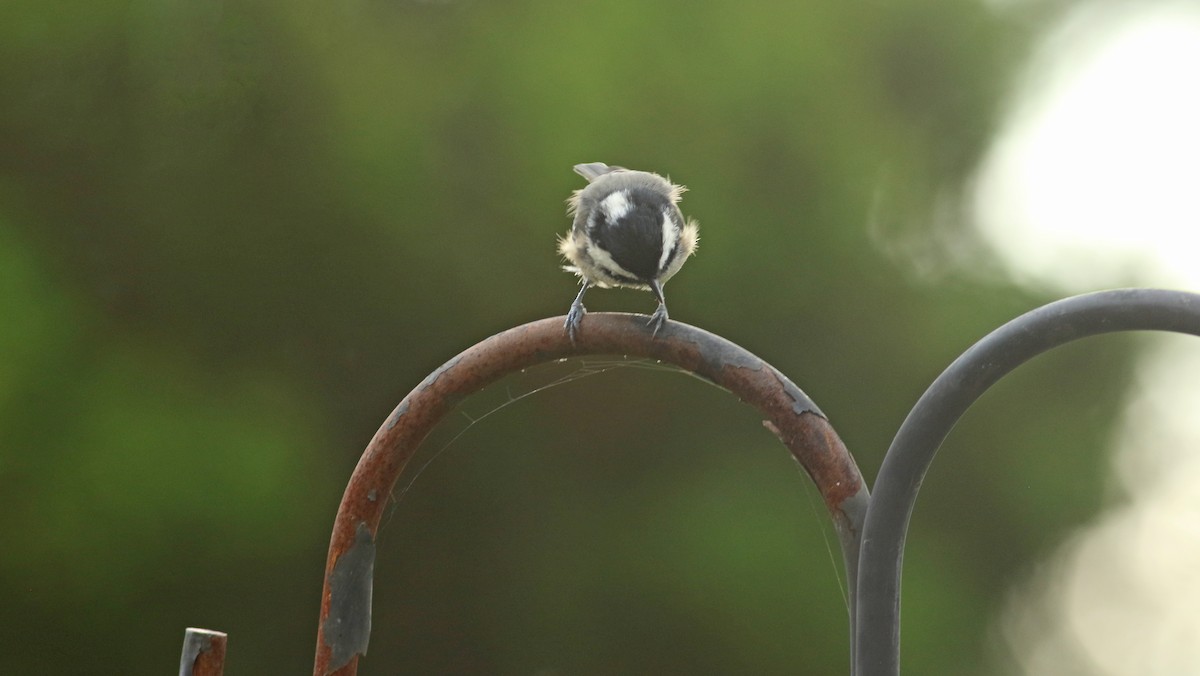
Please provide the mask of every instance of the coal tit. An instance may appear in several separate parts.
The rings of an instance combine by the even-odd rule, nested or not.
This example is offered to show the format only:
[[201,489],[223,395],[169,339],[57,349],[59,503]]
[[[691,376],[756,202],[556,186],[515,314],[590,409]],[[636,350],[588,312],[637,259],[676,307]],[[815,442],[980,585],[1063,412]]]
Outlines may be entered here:
[[677,205],[686,189],[657,174],[597,163],[575,165],[574,170],[589,181],[589,185],[574,192],[568,201],[568,214],[574,217],[571,231],[559,240],[559,253],[572,264],[563,268],[580,276],[582,287],[567,315],[565,329],[573,342],[585,311],[582,301],[586,290],[593,285],[603,288],[619,286],[653,291],[659,303],[649,322],[655,335],[669,317],[662,288],[697,248],[699,226],[693,221],[684,219]]

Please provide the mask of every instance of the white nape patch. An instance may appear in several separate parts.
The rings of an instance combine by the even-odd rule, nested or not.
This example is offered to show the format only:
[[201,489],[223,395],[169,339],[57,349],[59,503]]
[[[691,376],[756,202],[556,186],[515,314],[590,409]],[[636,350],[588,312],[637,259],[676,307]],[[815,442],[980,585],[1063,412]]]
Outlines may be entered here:
[[620,190],[612,193],[606,197],[600,202],[599,207],[606,217],[607,221],[611,224],[619,220],[629,213],[632,209],[632,205],[629,199],[629,193],[625,190]]
[[664,211],[662,214],[662,248],[657,270],[661,272],[665,270],[668,264],[672,251],[680,235],[680,231],[678,226],[671,217],[670,212]]

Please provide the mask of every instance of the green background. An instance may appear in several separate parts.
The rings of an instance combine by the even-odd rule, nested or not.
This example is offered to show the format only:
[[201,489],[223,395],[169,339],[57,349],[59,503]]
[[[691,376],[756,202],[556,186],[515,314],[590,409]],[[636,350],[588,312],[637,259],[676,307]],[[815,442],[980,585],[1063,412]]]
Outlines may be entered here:
[[[554,253],[576,162],[603,161],[667,174],[690,187],[682,209],[701,223],[701,250],[668,287],[672,317],[728,337],[782,369],[824,409],[870,480],[903,416],[938,372],[979,336],[1052,297],[1014,286],[969,232],[960,197],[996,126],[1033,19],[958,0],[775,3],[707,2],[185,2],[9,0],[0,5],[0,628],[0,674],[171,674],[186,625],[229,631],[228,675],[307,673],[311,668],[324,559],[335,508],[360,451],[397,402],[432,369],[480,339],[516,324],[565,312],[577,288]],[[651,364],[616,359],[576,361],[531,370],[464,403],[406,472],[379,540],[372,643],[361,674],[847,674],[847,623],[835,542],[809,482],[749,408],[713,387]],[[1075,344],[1032,362],[987,394],[951,437],[925,483],[906,554],[903,660],[909,674],[960,674],[1002,669],[1005,649],[993,624],[1010,586],[1103,502],[1103,445],[1129,375],[1132,342],[1114,337]],[[653,298],[635,291],[592,291],[589,309],[650,312]]]

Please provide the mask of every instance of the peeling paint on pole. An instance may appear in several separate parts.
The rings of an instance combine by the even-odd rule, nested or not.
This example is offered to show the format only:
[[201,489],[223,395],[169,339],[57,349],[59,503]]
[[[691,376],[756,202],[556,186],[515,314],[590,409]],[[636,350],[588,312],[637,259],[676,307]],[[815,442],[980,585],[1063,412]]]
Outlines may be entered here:
[[330,648],[330,664],[325,672],[330,673],[343,667],[354,657],[367,654],[371,625],[371,608],[373,581],[373,571],[376,549],[373,536],[365,523],[359,523],[354,543],[337,561],[330,579],[330,610],[323,624],[325,644]]
[[179,676],[222,676],[226,653],[227,635],[222,632],[196,628],[186,628],[179,670]]

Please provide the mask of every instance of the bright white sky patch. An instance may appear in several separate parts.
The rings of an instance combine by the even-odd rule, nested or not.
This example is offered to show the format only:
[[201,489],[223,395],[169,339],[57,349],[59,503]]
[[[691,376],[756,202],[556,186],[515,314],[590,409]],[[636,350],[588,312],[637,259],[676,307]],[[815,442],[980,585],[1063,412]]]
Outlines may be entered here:
[[982,171],[976,211],[986,236],[1022,275],[1075,291],[1120,283],[1119,275],[1136,275],[1139,282],[1200,287],[1200,64],[1200,4],[1182,3],[1142,5],[1137,14],[1082,11],[1048,41],[1045,53],[1032,65],[1023,96]]
[[[1043,52],[1032,64],[1018,100],[979,175],[975,214],[985,237],[1018,279],[1072,293],[1122,285],[1161,286],[1200,290],[1200,1],[1101,4],[1077,9],[1047,41]],[[1081,673],[1128,676],[1172,676],[1200,671],[1200,418],[1200,339],[1179,337],[1162,341],[1140,359],[1137,383],[1115,441],[1115,469],[1125,497],[1081,531],[1015,592],[1000,624],[1019,674],[1043,676]]]

